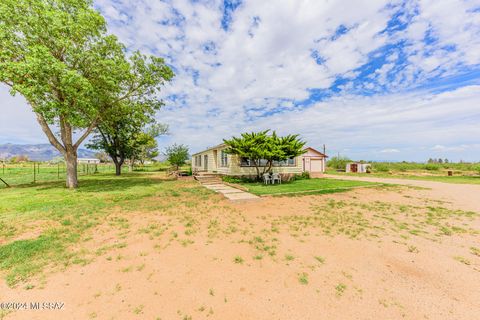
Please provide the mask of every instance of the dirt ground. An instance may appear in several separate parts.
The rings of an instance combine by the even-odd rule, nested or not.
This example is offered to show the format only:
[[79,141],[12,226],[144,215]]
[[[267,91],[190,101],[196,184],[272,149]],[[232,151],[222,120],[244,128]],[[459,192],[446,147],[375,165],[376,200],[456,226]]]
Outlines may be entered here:
[[[35,302],[60,302],[65,304],[62,310],[21,310],[5,315],[6,319],[305,319],[478,319],[480,311],[480,186],[436,183],[425,181],[400,181],[416,187],[365,188],[339,194],[290,197],[267,197],[257,201],[233,203],[214,193],[207,200],[182,199],[172,203],[171,199],[153,197],[145,200],[145,207],[133,212],[114,212],[104,224],[95,230],[83,245],[92,252],[91,263],[50,271],[28,291],[22,285],[10,289],[3,281],[0,285],[0,301]],[[180,183],[199,187],[193,182],[184,181]]]

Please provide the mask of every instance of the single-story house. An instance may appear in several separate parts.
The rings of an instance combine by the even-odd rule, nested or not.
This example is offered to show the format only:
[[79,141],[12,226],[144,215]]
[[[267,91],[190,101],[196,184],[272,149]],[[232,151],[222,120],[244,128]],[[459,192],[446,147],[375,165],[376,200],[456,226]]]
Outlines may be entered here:
[[[224,149],[228,148],[225,144],[221,144],[192,155],[192,171],[195,173],[201,173],[218,174],[232,176],[252,176],[256,175],[256,170],[252,162],[247,158],[242,158],[236,155],[226,153]],[[327,156],[323,153],[318,151],[311,147],[307,147],[304,154],[281,162],[277,162],[273,164],[272,171],[287,175],[301,174],[303,172],[307,171],[313,174],[320,174],[325,172]]]

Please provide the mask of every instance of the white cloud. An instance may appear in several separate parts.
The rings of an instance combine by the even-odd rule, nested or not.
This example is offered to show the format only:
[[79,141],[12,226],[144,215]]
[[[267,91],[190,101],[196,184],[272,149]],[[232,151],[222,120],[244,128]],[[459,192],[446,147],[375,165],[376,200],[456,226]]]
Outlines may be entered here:
[[[463,67],[480,64],[480,15],[473,11],[476,1],[391,1],[387,7],[385,1],[365,0],[352,2],[338,1],[246,1],[234,12],[228,31],[221,29],[222,2],[218,0],[202,1],[177,0],[165,1],[141,0],[96,0],[95,4],[107,18],[110,32],[117,35],[129,48],[165,57],[166,61],[176,69],[176,78],[162,93],[163,98],[175,95],[182,98],[166,100],[167,105],[158,115],[159,121],[168,123],[173,134],[160,140],[162,145],[173,142],[186,143],[195,151],[218,142],[223,138],[248,130],[271,128],[283,133],[297,132],[302,134],[313,147],[325,143],[332,152],[347,150],[352,157],[369,158],[373,155],[411,158],[428,156],[432,145],[472,145],[478,134],[478,105],[480,101],[479,86],[465,86],[450,92],[434,93],[425,90],[406,93],[413,86],[422,86],[429,78],[444,74],[453,74]],[[5,90],[0,91],[0,98],[7,103],[0,129],[0,142],[12,140],[31,142],[43,137],[22,99],[8,100]],[[379,85],[391,90],[374,95],[363,96],[357,92],[354,81],[363,75],[357,68],[382,54],[379,49],[400,42],[406,45],[401,48],[394,48],[385,56],[385,62],[358,86],[363,89],[376,91]],[[348,80],[339,86],[343,91],[328,98],[299,107],[295,103],[309,98],[309,89],[329,89],[339,75]],[[394,33],[382,32],[402,4],[406,15],[399,19],[411,23],[403,30]],[[470,156],[480,158],[480,150],[474,148]],[[425,42],[427,34],[434,40]]]
[[432,151],[443,152],[462,152],[467,150],[471,148],[478,147],[478,145],[467,145],[463,144],[461,145],[446,146],[442,145],[436,145],[431,148]]
[[400,151],[400,150],[392,148],[388,148],[390,149],[384,149],[379,152],[381,153],[399,153]]

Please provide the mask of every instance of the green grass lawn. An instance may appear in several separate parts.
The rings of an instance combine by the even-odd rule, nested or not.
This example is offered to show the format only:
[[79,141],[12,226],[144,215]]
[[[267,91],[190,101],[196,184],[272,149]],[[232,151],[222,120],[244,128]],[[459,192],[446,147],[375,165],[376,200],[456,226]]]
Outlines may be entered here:
[[[110,221],[109,214],[114,210],[138,211],[147,206],[145,199],[149,197],[156,197],[168,199],[187,199],[198,202],[209,197],[210,191],[204,188],[191,186],[181,181],[168,181],[159,173],[130,173],[117,177],[112,174],[100,174],[80,177],[80,187],[76,190],[65,189],[63,181],[57,181],[23,185],[10,188],[0,189],[0,271],[6,278],[8,284],[13,285],[41,272],[47,266],[66,266],[70,264],[81,264],[86,262],[85,252],[71,249],[88,240],[88,231],[98,225],[107,221],[114,224],[123,223],[119,221]],[[156,208],[161,205],[156,202]]]
[[[29,184],[35,182],[65,181],[66,169],[64,163],[57,164],[41,163],[37,163],[29,162],[31,163],[13,164],[0,164],[0,178],[1,178],[10,185],[13,186],[25,184]],[[93,175],[96,166],[92,165],[78,164],[77,171],[79,176]],[[98,173],[109,173],[111,174],[115,172],[115,168],[113,164],[99,164],[96,168]],[[128,172],[128,166],[123,166],[122,172]],[[0,188],[5,188],[4,184],[0,182]]]
[[[44,183],[42,182],[65,181],[66,169],[64,163],[52,164],[45,162],[26,162],[28,163],[8,164],[0,163],[0,177],[7,183],[12,186],[16,186],[35,182]],[[96,166],[92,164],[78,164],[77,171],[79,176],[87,176],[94,175],[95,169],[96,168],[98,174],[111,174],[115,173],[115,165],[107,163],[103,163]],[[133,172],[165,172],[171,167],[168,163],[157,162],[149,165],[136,165]],[[122,166],[122,173],[128,173],[129,169],[127,165]],[[189,166],[185,165],[179,169],[185,171],[189,171]],[[0,181],[0,189],[5,188],[6,187],[4,183]]]
[[297,180],[290,182],[283,182],[282,184],[268,185],[259,182],[257,183],[242,183],[241,185],[247,188],[249,192],[258,195],[292,194],[299,193],[329,193],[345,191],[352,187],[371,186],[379,185],[376,183],[372,183],[360,181],[337,180],[337,179],[320,178],[318,179],[311,179]]
[[391,173],[393,174],[385,173],[369,173],[371,174],[348,173],[332,171],[328,171],[327,174],[332,174],[344,176],[372,177],[385,178],[394,178],[416,180],[421,180],[441,182],[461,184],[480,184],[480,176],[465,176],[459,175],[455,176],[439,175],[441,174],[431,175],[420,175],[413,173],[405,174]]

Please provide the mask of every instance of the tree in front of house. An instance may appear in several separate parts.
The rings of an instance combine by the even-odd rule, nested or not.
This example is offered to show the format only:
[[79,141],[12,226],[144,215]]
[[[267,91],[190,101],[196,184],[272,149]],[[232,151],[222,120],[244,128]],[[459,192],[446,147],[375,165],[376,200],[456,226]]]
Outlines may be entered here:
[[243,133],[238,137],[233,137],[228,140],[223,140],[227,147],[226,152],[230,154],[234,154],[242,158],[248,159],[255,168],[257,173],[257,178],[261,178],[263,174],[271,171],[272,167],[275,162],[281,162],[298,156],[304,153],[304,147],[306,143],[300,139],[298,134],[293,134],[285,136],[278,136],[274,130],[270,135],[270,130],[260,131],[261,132]]
[[161,84],[174,75],[160,58],[147,58],[137,53],[132,54],[129,60],[125,56],[125,47],[112,35],[108,35],[105,20],[92,6],[92,0],[1,0],[0,5],[0,81],[10,87],[11,94],[20,93],[27,101],[36,115],[37,120],[49,141],[65,158],[67,173],[66,185],[70,188],[76,188],[78,184],[77,175],[77,150],[90,133],[111,114],[112,109],[129,108],[135,102],[148,100],[152,101]]
[[167,147],[164,153],[166,155],[166,159],[170,164],[170,165],[174,166],[177,171],[181,166],[185,165],[186,162],[189,158],[189,150],[187,146],[182,144],[174,144],[168,147]]

